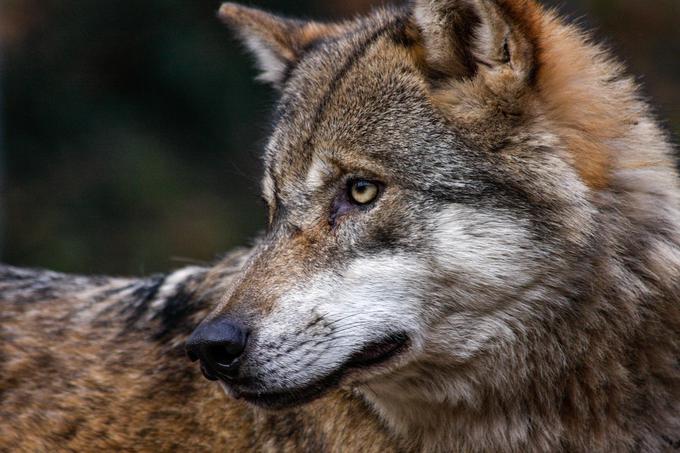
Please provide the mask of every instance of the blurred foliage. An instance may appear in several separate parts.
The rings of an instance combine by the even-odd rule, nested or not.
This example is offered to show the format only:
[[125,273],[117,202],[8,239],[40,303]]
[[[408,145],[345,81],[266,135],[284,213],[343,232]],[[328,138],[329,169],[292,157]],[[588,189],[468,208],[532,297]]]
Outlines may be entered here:
[[[251,81],[255,74],[249,59],[215,17],[216,1],[163,0],[99,2],[88,0],[0,0],[0,38],[4,159],[2,260],[13,264],[87,273],[147,273],[170,269],[192,260],[209,261],[219,252],[247,242],[263,225],[264,215],[259,198],[259,154],[269,129],[269,110],[276,98],[272,91]],[[589,28],[594,28],[630,65],[634,74],[640,75],[660,115],[669,121],[669,130],[680,132],[680,34],[676,22],[680,14],[680,0],[576,0],[569,2],[547,2]],[[332,19],[365,11],[377,3],[366,0],[291,1],[258,1],[256,5],[290,15]]]

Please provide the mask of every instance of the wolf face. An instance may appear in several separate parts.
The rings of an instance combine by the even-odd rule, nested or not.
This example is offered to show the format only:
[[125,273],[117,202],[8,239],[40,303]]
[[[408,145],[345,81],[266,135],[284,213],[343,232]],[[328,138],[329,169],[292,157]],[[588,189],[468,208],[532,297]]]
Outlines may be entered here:
[[[264,407],[277,408],[303,403],[338,385],[356,386],[387,413],[390,401],[457,402],[473,404],[482,388],[500,386],[511,371],[524,368],[529,352],[518,352],[517,345],[542,340],[557,319],[576,318],[612,237],[634,223],[624,215],[618,225],[605,227],[602,200],[618,207],[609,195],[627,188],[622,171],[632,171],[627,151],[635,140],[647,140],[642,167],[656,175],[655,186],[668,198],[676,186],[666,149],[656,141],[660,135],[651,122],[625,116],[635,101],[633,83],[620,76],[618,67],[587,45],[579,35],[529,1],[417,0],[412,8],[379,10],[368,17],[333,25],[288,20],[228,3],[221,8],[220,17],[237,29],[257,58],[265,79],[280,90],[275,127],[266,150],[263,195],[269,210],[268,230],[231,291],[189,342],[190,353],[201,360],[205,375],[221,381],[228,393]],[[224,337],[208,337],[205,330],[226,322],[234,350],[224,354]],[[566,361],[558,353],[545,361],[556,374]],[[647,217],[637,207],[628,212],[642,223]]]

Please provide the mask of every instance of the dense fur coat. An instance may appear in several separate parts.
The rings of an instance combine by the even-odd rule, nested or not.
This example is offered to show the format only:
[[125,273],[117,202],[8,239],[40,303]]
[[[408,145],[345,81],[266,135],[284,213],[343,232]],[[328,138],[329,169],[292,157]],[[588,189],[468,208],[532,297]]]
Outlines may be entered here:
[[[107,448],[165,450],[177,447],[250,451],[304,451],[543,452],[676,451],[680,446],[680,190],[671,146],[621,67],[579,32],[530,0],[417,0],[405,9],[380,9],[367,17],[336,24],[295,21],[227,3],[219,12],[256,55],[263,79],[281,90],[275,127],[265,154],[263,194],[269,208],[269,230],[253,249],[233,256],[209,269],[192,268],[145,280],[83,278],[5,268],[0,275],[2,303],[0,357],[0,449]],[[200,345],[194,354],[207,377],[221,380],[219,384],[203,382],[183,354],[183,342],[201,320],[188,345],[212,326],[227,322],[248,333],[247,343],[227,369]]]
[[328,398],[300,409],[267,413],[241,402],[227,399],[220,388],[205,381],[196,367],[191,365],[184,351],[184,340],[222,294],[247,253],[237,251],[211,269],[189,268],[167,275],[140,280],[99,277],[88,278],[5,267],[0,269],[0,293],[3,297],[3,309],[0,313],[0,452],[90,451],[192,451],[257,452],[276,451],[343,452],[345,445],[354,445],[362,451],[390,452],[382,430],[370,416],[365,405],[346,391],[337,391]]

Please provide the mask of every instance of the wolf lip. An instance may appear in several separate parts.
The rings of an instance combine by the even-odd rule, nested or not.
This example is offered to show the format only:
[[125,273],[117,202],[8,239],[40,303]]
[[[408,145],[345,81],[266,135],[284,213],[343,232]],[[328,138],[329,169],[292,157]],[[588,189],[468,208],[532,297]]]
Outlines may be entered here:
[[409,343],[407,335],[401,333],[392,335],[381,340],[370,343],[354,354],[338,369],[330,374],[305,387],[276,392],[253,392],[241,389],[235,390],[234,394],[252,404],[269,409],[283,409],[300,405],[315,400],[338,385],[345,374],[354,369],[363,369],[383,363],[395,356],[407,348]]
[[403,349],[408,341],[408,337],[402,333],[392,335],[379,341],[373,342],[365,346],[359,351],[351,356],[346,366],[350,368],[362,368],[378,364],[387,360]]

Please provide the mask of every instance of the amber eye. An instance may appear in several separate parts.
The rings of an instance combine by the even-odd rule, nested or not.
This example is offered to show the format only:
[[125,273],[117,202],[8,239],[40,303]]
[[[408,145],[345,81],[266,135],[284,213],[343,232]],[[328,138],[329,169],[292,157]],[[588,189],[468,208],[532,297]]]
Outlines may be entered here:
[[377,184],[366,180],[356,180],[349,183],[349,198],[355,203],[361,205],[366,205],[374,201],[377,197],[379,193],[379,188]]

